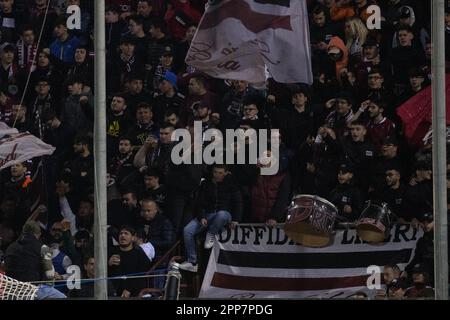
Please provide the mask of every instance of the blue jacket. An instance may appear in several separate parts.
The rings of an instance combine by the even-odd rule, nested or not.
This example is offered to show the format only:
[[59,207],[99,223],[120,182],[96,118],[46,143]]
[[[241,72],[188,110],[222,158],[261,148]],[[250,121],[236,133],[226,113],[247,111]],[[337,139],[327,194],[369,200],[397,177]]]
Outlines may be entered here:
[[74,55],[76,48],[80,45],[81,41],[78,37],[74,36],[73,37],[69,37],[65,42],[62,42],[57,39],[52,42],[50,46],[50,51],[52,55],[63,61],[67,63],[73,63],[74,61]]

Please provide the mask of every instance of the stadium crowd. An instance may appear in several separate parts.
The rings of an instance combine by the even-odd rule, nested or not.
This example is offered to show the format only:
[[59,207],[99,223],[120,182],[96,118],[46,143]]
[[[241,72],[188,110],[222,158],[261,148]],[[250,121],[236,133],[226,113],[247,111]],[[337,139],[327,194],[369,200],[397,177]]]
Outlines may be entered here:
[[[418,297],[426,295],[433,278],[433,207],[431,141],[406,139],[404,133],[405,122],[397,113],[398,108],[431,83],[430,0],[308,0],[308,6],[314,82],[311,86],[303,84],[281,84],[269,79],[263,89],[244,81],[215,79],[184,63],[207,0],[106,0],[107,106],[94,106],[94,72],[93,1],[73,0],[53,0],[46,15],[47,0],[0,0],[0,120],[22,132],[27,131],[57,148],[52,155],[17,164],[0,172],[0,253],[6,274],[21,281],[36,281],[49,279],[39,266],[42,244],[48,246],[54,269],[50,276],[58,280],[68,278],[67,268],[74,263],[82,268],[84,278],[95,278],[93,252],[94,190],[93,124],[95,108],[107,108],[108,264],[110,276],[145,273],[180,239],[184,243],[186,260],[181,266],[183,270],[198,272],[195,236],[206,230],[205,248],[211,248],[216,234],[226,226],[233,228],[239,223],[263,223],[272,226],[285,221],[285,209],[295,194],[314,194],[329,200],[338,208],[339,221],[354,221],[359,218],[367,200],[387,202],[400,222],[407,222],[426,231],[418,243],[415,257],[404,271],[394,264],[385,267],[386,295]],[[262,162],[254,159],[256,164],[222,165],[173,164],[170,156],[174,144],[170,134],[177,128],[193,128],[193,120],[202,122],[202,129],[280,129],[280,159],[267,158],[279,162],[279,173],[270,176],[260,175]],[[124,297],[136,296],[148,284],[142,279],[116,280],[109,294]],[[81,6],[81,29],[68,30],[65,7],[73,4]],[[370,4],[380,5],[382,18],[381,29],[369,30],[366,25]],[[93,296],[93,284],[83,284],[82,289],[64,293],[74,297]],[[446,15],[446,36],[450,38],[450,10]],[[38,195],[43,205],[31,210]],[[35,175],[41,167],[44,174]]]

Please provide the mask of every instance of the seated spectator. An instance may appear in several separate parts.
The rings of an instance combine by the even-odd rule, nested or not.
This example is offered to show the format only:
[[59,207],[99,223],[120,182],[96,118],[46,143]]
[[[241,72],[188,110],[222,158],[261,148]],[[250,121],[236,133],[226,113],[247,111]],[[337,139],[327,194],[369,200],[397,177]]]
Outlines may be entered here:
[[140,200],[141,212],[140,217],[136,224],[137,228],[143,230],[143,242],[150,242],[155,249],[155,257],[158,258],[165,254],[166,251],[169,250],[175,241],[175,233],[171,222],[160,210],[157,204],[154,200],[146,199]]
[[[95,273],[95,259],[93,253],[89,253],[84,256],[82,266],[82,278],[86,280],[91,279],[93,281],[82,281],[80,285],[81,285],[81,289],[75,289],[71,290],[70,295],[71,298],[93,298],[94,296],[95,278],[96,280]],[[111,280],[108,280],[107,287],[109,297],[113,297],[116,296],[115,290]]]
[[184,228],[183,232],[187,261],[180,265],[180,269],[194,272],[198,271],[197,258],[195,236],[207,228],[206,238],[204,245],[205,249],[210,249],[214,244],[217,235],[228,225],[234,229],[241,218],[242,212],[242,197],[231,175],[227,175],[227,170],[225,165],[213,165],[212,177],[202,183],[198,198],[198,216],[189,222]]

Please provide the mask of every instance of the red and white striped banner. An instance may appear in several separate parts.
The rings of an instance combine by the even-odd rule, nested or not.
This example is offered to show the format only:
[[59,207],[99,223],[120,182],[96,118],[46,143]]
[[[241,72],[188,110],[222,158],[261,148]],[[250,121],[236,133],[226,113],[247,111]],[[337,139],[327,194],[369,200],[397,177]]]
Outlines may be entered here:
[[354,229],[336,231],[332,244],[323,248],[308,248],[297,245],[287,238],[281,228],[271,229],[265,226],[239,226],[233,231],[227,230],[221,234],[212,251],[199,298],[285,298],[346,298],[361,290],[371,294],[366,284],[371,272],[367,270],[369,266],[380,266],[381,271],[385,264],[397,263],[403,269],[412,259],[417,240],[422,236],[423,231],[414,229],[408,225],[397,225],[391,231],[391,236],[382,244],[370,244],[361,242]]

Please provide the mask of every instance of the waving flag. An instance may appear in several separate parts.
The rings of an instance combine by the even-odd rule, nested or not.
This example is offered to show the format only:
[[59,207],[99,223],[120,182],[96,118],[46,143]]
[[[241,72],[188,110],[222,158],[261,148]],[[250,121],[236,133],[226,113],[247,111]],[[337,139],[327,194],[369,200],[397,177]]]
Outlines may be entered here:
[[13,165],[13,164],[20,163],[33,158],[45,155],[51,155],[55,149],[54,147],[45,143],[36,137],[27,132],[23,133],[11,133],[12,130],[2,125],[0,133],[5,132],[10,132],[10,134],[0,139],[0,170],[4,169]]
[[214,77],[226,79],[246,80],[253,83],[260,83],[266,81],[266,67],[275,80],[282,83],[295,83],[299,82],[311,84],[312,78],[309,31],[306,0],[210,0],[209,4],[201,21],[186,58],[186,63]]
[[421,230],[417,230],[408,225],[396,225],[391,231],[391,235],[384,243],[373,245],[361,242],[354,229],[337,231],[332,244],[323,248],[308,248],[295,244],[286,237],[282,229],[273,229],[260,225],[240,225],[233,231],[227,230],[221,234],[212,251],[201,289],[200,298],[323,298],[346,298],[360,291],[365,291],[370,296],[376,292],[367,288],[367,280],[372,275],[369,266],[379,266],[382,272],[384,264],[395,263],[404,268],[412,259],[417,241],[423,234]]

